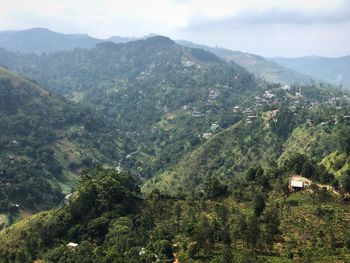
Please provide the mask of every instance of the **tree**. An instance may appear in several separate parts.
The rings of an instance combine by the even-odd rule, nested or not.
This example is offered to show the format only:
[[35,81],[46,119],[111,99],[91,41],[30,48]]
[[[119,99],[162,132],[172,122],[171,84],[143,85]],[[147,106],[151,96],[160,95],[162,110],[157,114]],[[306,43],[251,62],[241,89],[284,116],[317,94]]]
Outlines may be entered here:
[[168,240],[161,240],[157,241],[152,245],[154,249],[154,251],[157,255],[160,260],[166,260],[173,259],[173,250],[171,244]]
[[350,175],[349,173],[345,175],[342,178],[341,183],[343,191],[348,192],[350,192]]
[[226,204],[217,204],[215,207],[217,215],[222,225],[226,224],[228,216],[228,210],[226,206],[224,205]]
[[257,193],[254,198],[254,213],[256,217],[259,217],[262,213],[266,205],[265,202],[265,198],[263,194],[259,193]]
[[266,245],[268,246],[268,247],[270,251],[272,247],[276,236],[280,233],[279,227],[280,223],[280,221],[277,208],[271,208],[265,211],[264,215],[263,220],[265,224],[264,239]]
[[207,197],[211,198],[219,195],[224,194],[227,192],[227,186],[222,184],[218,179],[219,178],[212,176],[208,176],[210,177],[207,177],[205,182],[204,185],[204,191]]
[[246,243],[249,247],[253,249],[257,247],[257,243],[259,239],[260,235],[260,230],[257,217],[256,216],[252,216],[248,218],[247,223],[247,227],[244,238]]
[[248,182],[252,182],[255,181],[256,177],[257,169],[253,168],[249,168],[249,169],[246,174],[246,178]]
[[222,253],[222,262],[225,263],[232,263],[233,261],[233,259],[232,250],[230,246],[226,245],[224,248],[224,249]]

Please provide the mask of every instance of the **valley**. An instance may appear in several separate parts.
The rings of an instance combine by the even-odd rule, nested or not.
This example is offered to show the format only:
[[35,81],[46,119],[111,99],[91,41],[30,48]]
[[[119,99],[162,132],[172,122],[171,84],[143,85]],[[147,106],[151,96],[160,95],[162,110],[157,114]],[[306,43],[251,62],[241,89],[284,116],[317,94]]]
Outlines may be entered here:
[[[143,39],[124,40],[118,43],[98,41],[88,46],[64,46],[59,50],[28,50],[22,52],[0,49],[0,185],[0,262],[225,262],[346,262],[350,259],[349,206],[350,178],[350,92],[328,83],[311,81],[307,75],[290,70],[255,55],[199,46],[188,42],[184,45],[163,36],[151,36]],[[291,178],[302,178],[309,186],[291,190]],[[247,67],[247,56],[256,62],[253,67]]]

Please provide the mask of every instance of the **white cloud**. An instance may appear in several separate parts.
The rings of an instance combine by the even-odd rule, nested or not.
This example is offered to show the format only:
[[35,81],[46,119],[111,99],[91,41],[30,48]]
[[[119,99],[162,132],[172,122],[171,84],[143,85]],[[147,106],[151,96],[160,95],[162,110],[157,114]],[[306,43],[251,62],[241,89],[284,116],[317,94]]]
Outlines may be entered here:
[[186,26],[190,23],[192,19],[220,19],[235,16],[245,12],[261,13],[270,11],[270,10],[299,12],[308,14],[336,12],[343,7],[346,2],[345,0],[246,0],[147,0],[49,0],[0,0],[1,9],[0,12],[0,21],[4,24],[4,19],[12,26],[16,26],[16,21],[9,20],[9,15],[24,14],[35,16],[50,17],[70,21],[84,21],[88,27],[93,27],[96,21],[104,23],[108,25],[116,21],[134,21],[142,24],[141,27],[148,25],[159,28],[163,30],[177,28]]
[[[152,32],[179,38],[186,38],[211,41],[212,36],[216,35],[220,41],[216,44],[231,43],[228,47],[235,47],[229,37],[234,34],[239,38],[244,38],[241,43],[249,41],[250,51],[260,50],[258,44],[251,44],[254,35],[259,36],[264,35],[261,30],[266,30],[266,35],[277,40],[277,36],[282,35],[273,33],[274,23],[281,22],[285,23],[286,34],[295,34],[295,27],[287,26],[294,21],[300,23],[302,27],[310,21],[323,22],[327,24],[331,22],[342,23],[348,18],[343,11],[349,9],[349,1],[345,0],[29,0],[0,0],[0,30],[13,29],[20,29],[34,27],[47,27],[58,32],[77,33],[87,33],[99,37],[108,37],[112,35],[133,36],[142,36]],[[348,27],[338,27],[336,36],[332,35],[336,41],[349,32],[341,32],[340,28]],[[311,28],[317,32],[322,32],[322,28],[328,32],[332,32],[327,25]],[[254,23],[243,26],[238,31],[235,26],[237,21]],[[254,24],[260,24],[264,22],[271,23],[271,27],[262,27]],[[322,41],[323,34],[318,33],[319,41]],[[303,30],[311,30],[310,27],[305,26]],[[341,19],[333,19],[341,15]],[[266,17],[272,17],[268,21]],[[220,32],[220,36],[215,32]]]

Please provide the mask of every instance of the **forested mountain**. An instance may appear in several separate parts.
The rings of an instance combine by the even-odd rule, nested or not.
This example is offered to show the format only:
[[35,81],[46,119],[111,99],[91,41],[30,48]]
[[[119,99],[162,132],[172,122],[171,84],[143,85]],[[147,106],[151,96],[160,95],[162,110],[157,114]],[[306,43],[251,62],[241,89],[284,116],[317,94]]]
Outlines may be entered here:
[[15,51],[23,53],[50,53],[65,50],[71,50],[77,48],[93,48],[96,44],[105,41],[98,39],[94,38],[87,35],[77,34],[65,34],[54,32],[44,28],[31,28],[33,29],[15,31],[15,30],[4,31],[0,31],[0,47],[1,47],[9,51]]
[[265,79],[267,81],[275,83],[290,84],[297,83],[310,84],[313,78],[318,79],[315,76],[311,77],[304,71],[292,68],[292,70],[282,64],[280,65],[263,57],[254,54],[237,51],[216,47],[210,47],[183,40],[179,40],[175,42],[179,43],[178,44],[194,48],[200,48],[208,51],[228,61],[233,61],[246,69],[250,72],[261,78]]
[[[203,190],[205,180],[210,177],[214,177],[228,184],[233,180],[240,178],[247,172],[247,168],[253,166],[269,167],[273,163],[280,163],[287,162],[298,154],[302,155],[300,162],[306,165],[313,163],[312,167],[306,167],[305,175],[311,177],[313,172],[317,176],[322,177],[324,172],[330,175],[328,183],[334,179],[341,183],[350,174],[348,154],[349,127],[350,103],[350,96],[328,87],[320,88],[309,86],[304,86],[301,93],[298,86],[294,86],[287,90],[283,87],[276,87],[257,96],[248,106],[241,105],[238,114],[240,121],[216,134],[207,141],[185,156],[174,166],[158,174],[143,185],[143,191],[149,193],[154,189],[158,189],[163,193],[170,195],[186,194],[194,191],[194,189]],[[273,102],[262,102],[264,97],[274,97]]]
[[[312,86],[304,87],[301,95],[298,85],[292,86],[271,85],[257,80],[243,68],[232,62],[226,62],[204,50],[187,48],[176,44],[168,38],[158,36],[125,44],[103,43],[92,49],[81,49],[48,55],[22,55],[5,52],[4,60],[0,56],[0,63],[6,63],[9,68],[36,80],[42,85],[96,111],[118,127],[119,131],[127,134],[137,145],[137,149],[125,153],[121,161],[122,167],[129,169],[143,181],[156,175],[143,189],[148,192],[158,186],[165,192],[174,191],[166,188],[175,186],[178,188],[185,187],[187,191],[202,186],[207,176],[216,175],[226,180],[242,174],[249,165],[269,159],[277,159],[286,150],[283,146],[295,128],[306,123],[311,105],[319,105],[331,100],[341,100],[340,92],[327,87],[319,88]],[[281,136],[272,130],[273,124],[266,130],[262,118],[277,111],[283,116],[279,118],[279,129],[290,127]],[[298,119],[295,124],[290,122],[295,114]],[[212,138],[220,129],[224,131]],[[247,118],[252,118],[247,126]],[[177,162],[183,158],[184,162]],[[226,152],[228,148],[232,153]]]
[[[270,84],[256,77],[234,62],[222,59],[202,49],[184,47],[165,37],[157,36],[127,43],[100,43],[92,49],[78,49],[50,54],[22,54],[0,50],[0,64],[25,77],[19,77],[2,68],[0,72],[0,187],[5,190],[0,193],[0,212],[13,216],[31,210],[41,210],[57,205],[65,193],[73,191],[60,208],[39,213],[0,231],[0,261],[9,262],[157,262],[294,262],[331,262],[348,261],[350,257],[350,234],[343,230],[349,225],[350,211],[347,203],[350,190],[350,94],[322,83],[304,86],[299,83],[292,85]],[[297,191],[290,184],[294,176],[309,184]],[[79,168],[81,172],[79,188],[75,188]]]
[[292,58],[283,58],[281,57],[271,58],[271,60],[283,66],[309,75],[315,78],[337,85],[341,85],[346,88],[350,88],[350,56],[338,57],[333,58],[313,56],[308,57]]
[[[28,30],[8,31],[0,31],[0,47],[10,51],[15,51],[28,54],[33,53],[39,54],[44,53],[53,53],[61,51],[66,51],[78,48],[86,48],[90,49],[95,47],[99,43],[107,42],[120,43],[126,43],[140,39],[146,39],[155,36],[151,34],[142,38],[113,36],[107,39],[99,39],[91,37],[87,35],[77,34],[65,34],[54,32],[44,28],[33,28]],[[284,63],[276,63],[257,55],[220,48],[215,48],[202,45],[183,40],[179,40],[175,42],[187,47],[207,50],[215,55],[228,61],[233,61],[257,76],[271,82],[289,84],[299,82],[310,85],[311,77],[303,73],[307,72],[302,68],[290,71],[289,67],[279,66]],[[315,74],[310,74],[314,78],[320,78]],[[327,81],[329,80],[322,77],[323,80]]]
[[47,262],[171,262],[184,262],[188,263],[203,262],[329,262],[349,261],[350,256],[350,236],[347,230],[350,212],[348,204],[343,202],[344,195],[339,188],[325,187],[316,181],[305,191],[294,192],[289,189],[288,184],[290,173],[297,170],[301,162],[296,160],[281,166],[272,165],[264,168],[258,167],[250,169],[244,178],[234,182],[229,186],[221,183],[214,177],[208,179],[201,195],[193,194],[187,198],[178,198],[170,199],[155,190],[147,199],[140,199],[138,189],[132,177],[128,174],[100,169],[91,173],[72,196],[65,207],[40,213],[13,225],[0,232],[0,258],[5,262],[32,262],[33,260]]
[[[0,185],[1,189],[0,198],[0,213],[8,214],[11,224],[11,218],[15,218],[23,213],[50,208],[59,204],[63,199],[64,195],[70,192],[79,181],[79,171],[81,167],[91,168],[97,163],[117,166],[123,152],[129,149],[124,148],[125,142],[124,136],[116,132],[115,126],[106,124],[103,118],[70,102],[59,96],[40,88],[37,84],[15,75],[4,68],[0,68]],[[1,215],[1,224],[6,223],[6,217]]]
[[108,118],[110,122],[116,124],[121,131],[130,135],[138,144],[138,151],[127,153],[122,165],[136,170],[143,177],[150,177],[156,171],[176,162],[183,154],[195,148],[202,140],[199,136],[208,131],[214,122],[220,127],[226,127],[238,120],[232,111],[234,106],[243,102],[247,103],[257,91],[264,89],[267,84],[257,80],[243,68],[233,62],[227,63],[210,53],[200,49],[191,49],[176,44],[168,38],[158,36],[125,44],[102,43],[93,49],[82,49],[41,56],[33,55],[5,54],[4,59],[0,56],[0,64],[4,63],[12,70],[36,80],[42,85],[72,100],[97,111]]
[[[50,211],[40,213],[13,225],[0,232],[0,256],[5,262],[41,260],[45,262],[147,262],[232,262],[335,262],[350,260],[350,236],[346,229],[350,221],[348,199],[350,188],[350,168],[349,164],[350,142],[350,98],[348,94],[330,87],[291,87],[271,86],[272,88],[253,98],[248,110],[244,105],[235,109],[242,120],[214,135],[186,156],[174,167],[147,182],[145,188],[150,193],[143,198],[134,177],[127,173],[98,168],[87,173],[79,188],[74,192],[64,207]],[[290,186],[290,179],[296,176],[308,183],[310,187],[297,191]]]

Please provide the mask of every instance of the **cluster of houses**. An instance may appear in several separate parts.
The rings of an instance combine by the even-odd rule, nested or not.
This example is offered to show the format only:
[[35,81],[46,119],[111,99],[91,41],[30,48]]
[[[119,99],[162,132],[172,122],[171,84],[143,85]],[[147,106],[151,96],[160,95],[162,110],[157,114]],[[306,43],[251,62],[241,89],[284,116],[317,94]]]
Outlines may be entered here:
[[328,100],[327,103],[334,106],[339,106],[343,104],[346,104],[350,102],[350,97],[346,95],[344,95],[340,97],[333,97]]
[[[246,123],[250,124],[257,120],[258,116],[254,114],[255,110],[251,110],[268,105],[275,104],[279,102],[278,96],[274,94],[273,90],[265,90],[263,94],[259,96],[254,96],[255,103],[252,107],[244,108],[240,105],[235,105],[232,110],[233,113],[245,115],[245,119]],[[221,90],[230,88],[228,84],[223,85],[217,84],[214,88],[209,91],[208,98],[208,103],[212,103],[216,101],[221,95]],[[295,92],[288,95],[288,98],[292,98],[291,110],[295,109],[304,101],[304,97],[300,86]],[[328,103],[334,105],[341,105],[341,103],[350,102],[350,98],[346,95],[342,95],[341,97],[334,97],[330,99]],[[262,118],[269,120],[277,121],[276,115],[278,111],[269,111],[264,114]],[[205,114],[200,111],[196,108],[192,108],[193,110],[191,116],[196,118],[203,117]],[[292,90],[291,85],[284,85],[279,88],[289,93]],[[318,102],[309,102],[307,106],[311,108],[316,108],[321,104]],[[187,111],[191,109],[189,105],[186,105],[182,108]],[[344,120],[350,120],[350,116],[344,116]],[[312,121],[308,119],[307,123],[310,125],[313,125]],[[203,137],[209,137],[211,132],[207,134],[203,134]],[[325,126],[329,122],[324,122],[320,124]],[[334,120],[332,123],[336,123]]]
[[261,96],[256,96],[254,97],[255,101],[255,106],[257,107],[261,107],[270,104],[274,104],[278,103],[278,100],[276,95],[272,93],[271,89],[264,92],[264,94],[260,97]]

